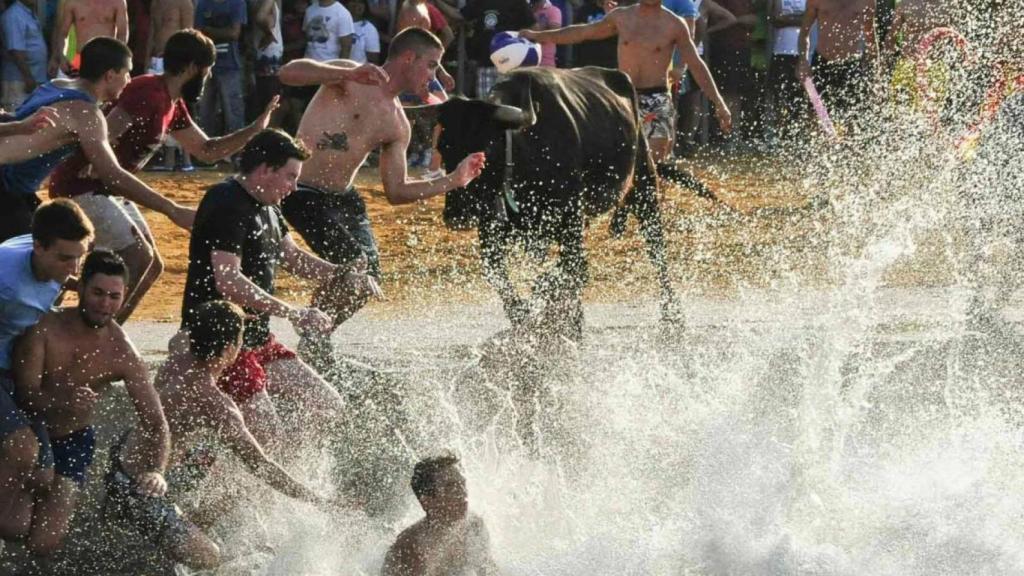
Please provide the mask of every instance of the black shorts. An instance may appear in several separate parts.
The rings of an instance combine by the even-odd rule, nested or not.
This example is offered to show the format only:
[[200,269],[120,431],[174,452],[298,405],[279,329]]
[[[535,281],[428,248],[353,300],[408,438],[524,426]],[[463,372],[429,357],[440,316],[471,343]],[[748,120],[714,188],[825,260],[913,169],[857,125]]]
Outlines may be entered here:
[[365,203],[354,187],[339,193],[329,192],[304,184],[299,184],[296,190],[282,201],[282,211],[289,225],[297,231],[317,255],[335,264],[346,265],[363,256],[367,258],[369,274],[379,279],[380,275],[379,252],[367,213]]
[[809,102],[796,76],[797,67],[800,57],[793,55],[774,55],[771,60],[770,75],[770,84],[776,110],[791,117],[798,117],[809,108]]
[[721,48],[716,49],[711,52],[710,70],[717,86],[721,92],[733,94],[747,92],[752,83],[753,72],[751,65],[751,51],[749,47],[740,50]]
[[9,192],[4,184],[2,175],[0,175],[0,218],[0,243],[13,237],[29,233],[31,229],[31,222],[35,209],[42,203],[35,194],[17,194]]
[[55,473],[74,481],[80,488],[85,485],[87,471],[93,460],[96,442],[94,428],[88,426],[60,438],[51,438],[51,442],[55,469]]
[[860,57],[852,58],[836,61],[831,61],[816,54],[812,65],[813,75],[816,86],[829,112],[843,116],[851,114],[865,101],[868,85],[868,75],[864,58]]

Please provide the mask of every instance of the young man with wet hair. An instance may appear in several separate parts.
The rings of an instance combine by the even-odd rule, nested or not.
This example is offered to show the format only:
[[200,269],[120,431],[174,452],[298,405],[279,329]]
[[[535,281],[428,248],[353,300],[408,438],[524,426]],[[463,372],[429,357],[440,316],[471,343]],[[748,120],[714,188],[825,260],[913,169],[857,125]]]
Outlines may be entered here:
[[[32,234],[12,238],[0,245],[0,538],[21,538],[29,533],[32,521],[32,505],[35,497],[49,487],[53,479],[53,458],[48,434],[41,415],[25,410],[23,404],[16,402],[11,356],[15,339],[39,320],[53,305],[67,279],[77,273],[79,264],[87,252],[93,235],[92,225],[82,211],[68,199],[44,203],[33,215]],[[68,399],[71,406],[90,399],[76,397]]]
[[[278,101],[273,100],[256,120],[244,129],[220,138],[209,138],[192,120],[187,106],[198,101],[216,56],[213,42],[199,31],[190,29],[176,32],[167,40],[163,53],[164,73],[133,78],[106,117],[108,136],[120,166],[136,174],[160,147],[168,135],[173,136],[186,152],[206,163],[229,157],[241,149],[254,135],[267,126]],[[79,150],[55,170],[50,182],[50,197],[70,197],[80,205],[97,227],[96,247],[116,251],[129,266],[130,282],[125,302],[116,320],[123,324],[162,272],[163,266],[149,227],[135,202],[121,197],[91,172],[88,158]],[[140,198],[139,204],[157,212],[170,202],[160,194],[155,198]]]
[[139,487],[144,494],[157,497],[167,489],[162,474],[166,464],[170,438],[158,395],[150,380],[147,367],[132,343],[114,319],[124,299],[128,271],[124,262],[113,252],[96,250],[85,259],[78,285],[78,305],[45,314],[16,344],[12,362],[17,400],[28,409],[44,417],[52,448],[55,475],[46,493],[35,499],[27,542],[29,550],[38,555],[50,554],[61,547],[92,461],[95,449],[94,411],[97,399],[115,382],[123,381],[134,406],[145,448],[140,459]]
[[112,447],[109,472],[106,477],[107,504],[116,519],[130,525],[174,560],[196,569],[211,569],[221,562],[219,547],[183,515],[172,500],[194,489],[207,474],[215,459],[197,439],[213,440],[236,455],[252,474],[282,494],[325,508],[335,507],[334,500],[323,497],[293,478],[267,455],[262,445],[253,437],[237,404],[217,387],[217,382],[224,370],[235,362],[242,343],[244,310],[224,300],[211,300],[195,307],[193,328],[175,337],[188,345],[172,346],[170,355],[157,374],[156,383],[172,437],[172,448],[168,475],[168,493],[164,496],[148,496],[139,481],[145,474],[146,451],[142,436],[135,429],[128,432]]
[[8,137],[0,147],[0,212],[5,215],[0,221],[0,240],[28,232],[32,213],[39,204],[36,192],[53,169],[79,148],[92,165],[92,172],[112,190],[134,201],[154,207],[180,226],[189,228],[195,212],[166,199],[121,167],[109,144],[106,119],[99,107],[100,103],[116,100],[128,82],[131,65],[131,52],[125,44],[112,38],[98,37],[86,44],[81,50],[82,60],[80,76],[74,80],[55,80],[36,89],[15,113],[15,120],[27,118],[43,107],[51,107],[61,119],[52,126],[46,127],[30,135]]
[[[427,199],[466,185],[480,174],[484,165],[483,152],[467,156],[453,173],[430,179],[417,179],[408,177],[406,153],[411,137],[410,125],[399,100],[399,94],[412,93],[426,100],[429,84],[439,69],[444,46],[436,36],[419,28],[407,28],[392,39],[383,69],[359,67],[352,61],[338,60],[322,63],[307,59],[292,61],[282,68],[280,76],[283,84],[295,86],[322,85],[303,115],[297,135],[314,152],[305,166],[297,191],[283,201],[282,208],[286,218],[318,255],[341,266],[344,274],[323,306],[329,306],[337,326],[361,308],[371,296],[379,295],[379,254],[364,201],[353,185],[357,172],[373,149],[381,148],[380,170],[385,196],[390,204],[404,204]],[[361,69],[367,70],[368,82],[360,84],[348,80]],[[313,356],[322,357],[326,351],[319,350]]]
[[491,575],[498,574],[498,569],[491,555],[489,537],[486,527],[480,517],[469,512],[465,479],[458,467],[458,458],[450,455],[424,459],[415,465],[410,485],[425,514],[424,518],[402,531],[386,554],[381,576],[422,576],[438,574],[464,574]]
[[294,306],[274,296],[274,282],[278,263],[299,277],[318,282],[335,274],[336,266],[298,247],[280,213],[280,203],[294,190],[309,152],[303,145],[282,131],[270,129],[258,133],[240,153],[240,172],[211,188],[200,202],[189,246],[189,262],[182,308],[182,329],[200,328],[197,312],[201,303],[223,299],[242,306],[250,316],[237,360],[222,373],[217,385],[236,402],[262,445],[277,440],[276,405],[283,403],[294,407],[297,433],[307,440],[323,439],[325,428],[341,415],[343,404],[340,394],[270,333],[270,316],[288,318],[300,333],[327,334],[332,320],[318,308]]

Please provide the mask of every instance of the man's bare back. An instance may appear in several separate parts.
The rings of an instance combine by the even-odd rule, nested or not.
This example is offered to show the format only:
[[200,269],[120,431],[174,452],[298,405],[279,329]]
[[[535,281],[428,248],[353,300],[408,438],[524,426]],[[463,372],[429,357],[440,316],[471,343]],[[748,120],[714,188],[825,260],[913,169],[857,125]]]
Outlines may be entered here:
[[385,95],[383,87],[347,82],[343,86],[329,85],[322,86],[305,111],[296,135],[313,152],[312,157],[304,163],[300,182],[331,192],[343,192],[350,187],[358,170],[370,152],[383,144],[408,141],[410,131],[409,123],[398,99]]
[[181,30],[193,27],[194,23],[194,8],[192,0],[153,0],[151,12],[151,19],[153,28],[151,34],[151,56],[162,56],[165,44],[172,34]]
[[[876,0],[809,0],[807,12],[809,18],[816,18],[820,29],[816,51],[829,61],[836,61],[854,57],[860,57],[864,52],[865,43],[870,47],[874,42],[873,32]],[[870,38],[864,31],[871,30]]]
[[[44,340],[46,350],[43,368],[42,389],[46,394],[55,398],[72,398],[77,388],[86,387],[98,395],[104,393],[112,383],[126,378],[130,372],[139,370],[142,361],[119,325],[112,322],[99,329],[87,328],[83,326],[77,309],[64,309],[59,312],[45,316],[38,325],[38,329]],[[53,437],[65,436],[90,424],[92,420],[92,412],[81,414],[67,414],[59,409],[46,414],[48,428]]]
[[638,89],[666,86],[674,48],[681,28],[689,34],[688,28],[684,22],[662,6],[652,7],[638,4],[615,10],[608,15],[618,31],[618,53],[619,69],[628,74]]

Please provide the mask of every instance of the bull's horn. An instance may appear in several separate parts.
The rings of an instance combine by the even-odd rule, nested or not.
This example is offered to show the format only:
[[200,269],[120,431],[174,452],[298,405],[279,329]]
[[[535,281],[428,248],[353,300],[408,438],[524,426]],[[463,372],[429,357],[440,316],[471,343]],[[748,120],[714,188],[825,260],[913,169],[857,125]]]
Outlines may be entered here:
[[512,106],[498,104],[494,114],[495,120],[506,123],[522,126],[529,124],[529,120],[526,114],[522,109]]

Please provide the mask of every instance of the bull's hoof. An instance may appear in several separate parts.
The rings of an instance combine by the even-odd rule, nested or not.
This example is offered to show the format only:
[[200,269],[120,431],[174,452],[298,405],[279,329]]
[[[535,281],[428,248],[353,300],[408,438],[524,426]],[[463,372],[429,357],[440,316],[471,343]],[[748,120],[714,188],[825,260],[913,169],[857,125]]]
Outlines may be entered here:
[[625,232],[628,223],[629,211],[625,209],[619,208],[613,214],[609,227],[610,233],[613,238],[621,238]]
[[516,299],[512,301],[504,303],[504,310],[509,320],[513,326],[519,326],[523,324],[529,319],[531,312],[530,305],[524,300],[520,299]]
[[685,318],[677,300],[671,300],[662,302],[660,306],[661,316],[661,323],[666,326],[681,329],[685,326]]

